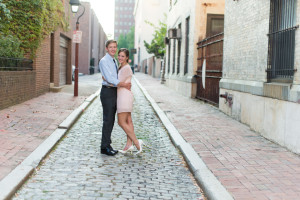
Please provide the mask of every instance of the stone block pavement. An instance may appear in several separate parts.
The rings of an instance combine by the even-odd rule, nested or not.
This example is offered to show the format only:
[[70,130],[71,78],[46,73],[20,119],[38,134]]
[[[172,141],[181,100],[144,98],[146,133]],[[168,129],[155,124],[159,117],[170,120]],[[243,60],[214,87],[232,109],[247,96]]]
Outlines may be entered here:
[[96,74],[91,76],[85,76],[79,77],[79,97],[73,97],[73,85],[69,85],[63,88],[63,91],[59,93],[52,93],[50,92],[40,96],[17,105],[12,106],[6,109],[0,110],[0,181],[14,169],[57,129],[58,126],[78,107],[83,103],[85,99],[98,90],[100,87],[101,74]]
[[48,93],[20,104],[4,109],[0,111],[0,181],[17,166],[49,136],[68,115],[84,101],[84,96],[80,96],[76,99],[72,94],[64,93]]
[[[164,126],[156,115],[149,102],[145,97],[134,81],[132,85],[132,90],[135,100],[132,116],[136,135],[146,143],[148,147],[143,147],[143,152],[138,155],[128,153],[124,154],[119,153],[115,156],[107,156],[99,153],[100,149],[102,118],[102,107],[98,96],[83,113],[73,126],[69,129],[67,133],[44,160],[22,187],[14,196],[13,200],[21,200],[25,199],[38,200],[42,199],[69,200],[73,199],[92,200],[130,200],[134,199],[141,200],[156,200],[160,199],[165,200],[180,200],[184,199],[193,200],[202,200],[204,199],[200,189],[187,167],[178,149],[176,149],[172,143]],[[112,146],[116,149],[122,149],[126,142],[126,135],[116,121],[112,134]]]
[[271,200],[284,199],[288,200],[293,199],[300,199],[300,157],[284,148],[264,138],[257,133],[252,131],[249,127],[235,120],[221,112],[215,107],[198,100],[185,97],[177,93],[164,85],[160,84],[160,80],[155,79],[148,75],[136,73],[135,76],[141,84],[164,112],[172,123],[187,142],[193,147],[200,157],[215,176],[234,198],[244,200],[248,199]]

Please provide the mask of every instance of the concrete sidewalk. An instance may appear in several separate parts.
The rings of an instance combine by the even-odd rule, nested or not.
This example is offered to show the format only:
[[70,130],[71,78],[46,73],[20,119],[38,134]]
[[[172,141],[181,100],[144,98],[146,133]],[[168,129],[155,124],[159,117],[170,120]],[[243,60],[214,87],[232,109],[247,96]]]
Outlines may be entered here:
[[198,155],[208,168],[218,180],[235,199],[257,199],[262,200],[273,199],[300,199],[300,157],[282,147],[267,140],[249,129],[249,127],[229,117],[221,112],[215,107],[198,100],[189,98],[182,96],[165,86],[160,84],[160,81],[144,74],[136,73],[135,76],[137,79],[176,128],[185,141],[191,145]]
[[61,93],[52,93],[50,92],[22,103],[2,110],[0,110],[0,181],[10,173],[14,169],[53,133],[63,121],[93,93],[100,89],[101,79],[101,74],[96,74],[92,75],[86,75],[79,78],[79,97],[73,97],[73,85],[68,85],[63,88]]

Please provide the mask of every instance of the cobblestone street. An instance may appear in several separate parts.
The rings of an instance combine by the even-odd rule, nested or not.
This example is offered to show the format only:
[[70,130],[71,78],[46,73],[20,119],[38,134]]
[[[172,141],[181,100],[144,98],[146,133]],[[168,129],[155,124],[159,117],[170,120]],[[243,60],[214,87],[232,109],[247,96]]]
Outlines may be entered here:
[[[190,199],[204,199],[199,187],[196,183],[178,150],[173,146],[165,129],[157,117],[149,103],[134,82],[132,89],[135,97],[134,110],[132,116],[135,127],[135,131],[139,139],[143,139],[148,146],[142,154],[137,156],[129,154],[124,155],[119,153],[114,157],[110,157],[99,153],[101,137],[102,117],[102,109],[99,97],[95,100],[76,123],[69,131],[65,137],[56,147],[32,176],[16,194],[14,199],[116,199]],[[126,135],[116,123],[112,135],[112,146],[116,149],[122,149],[126,142]]]

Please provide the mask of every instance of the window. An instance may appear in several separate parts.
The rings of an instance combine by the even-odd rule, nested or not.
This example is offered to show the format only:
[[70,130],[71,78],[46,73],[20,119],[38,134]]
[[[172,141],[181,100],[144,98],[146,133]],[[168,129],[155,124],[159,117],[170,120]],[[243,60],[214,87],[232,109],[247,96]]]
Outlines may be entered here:
[[[181,73],[180,72],[180,63],[181,49],[181,39],[178,39],[177,54],[177,74]],[[179,30],[181,30],[181,24],[179,24],[178,27]]]
[[218,34],[219,33],[224,32],[224,15],[220,15],[208,14],[207,16],[207,20],[206,37],[207,37]]
[[188,66],[189,50],[189,35],[190,29],[189,31],[190,27],[189,28],[190,24],[190,17],[187,17],[185,21],[185,52],[184,67],[184,74],[188,73]]
[[170,54],[171,56],[170,52],[171,50],[170,45],[171,47],[170,43],[169,41],[168,48],[168,70],[167,70],[169,74],[170,72]]
[[169,3],[169,10],[173,9],[172,8],[172,0],[170,0]]
[[274,81],[279,82],[292,82],[295,70],[294,67],[295,45],[295,35],[296,29],[300,26],[296,25],[296,10],[297,6],[296,4],[296,0],[288,0],[290,1],[282,0],[271,0],[270,13],[270,18],[269,31],[268,38],[269,36],[268,55],[267,78],[268,82]]
[[140,63],[140,59],[141,55],[139,54],[141,54],[140,47],[138,49],[138,66]]
[[177,40],[173,39],[173,61],[172,65],[173,63],[172,67],[173,65],[172,70],[173,75],[175,72],[175,68],[176,64],[175,66],[176,56],[176,41]]

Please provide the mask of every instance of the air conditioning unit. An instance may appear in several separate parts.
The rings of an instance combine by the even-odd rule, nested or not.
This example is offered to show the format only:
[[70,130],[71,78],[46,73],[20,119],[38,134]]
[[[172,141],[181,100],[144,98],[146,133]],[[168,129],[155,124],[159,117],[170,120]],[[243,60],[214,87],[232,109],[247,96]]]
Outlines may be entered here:
[[174,29],[169,29],[168,32],[168,38],[171,39],[180,39],[181,37],[181,29],[172,28]]

